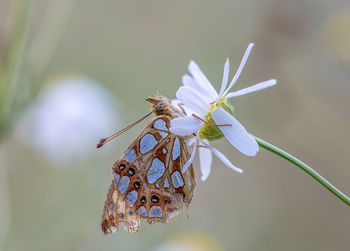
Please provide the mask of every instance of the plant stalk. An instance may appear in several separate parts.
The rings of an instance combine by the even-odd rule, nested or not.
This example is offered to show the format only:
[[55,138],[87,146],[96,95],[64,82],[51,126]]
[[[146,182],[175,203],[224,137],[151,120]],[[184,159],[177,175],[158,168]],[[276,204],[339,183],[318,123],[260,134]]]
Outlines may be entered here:
[[252,135],[260,146],[265,149],[287,160],[298,167],[316,180],[327,189],[337,197],[349,206],[350,206],[350,198],[347,196],[328,181],[318,173],[306,164],[301,161],[290,154],[267,142],[253,135]]

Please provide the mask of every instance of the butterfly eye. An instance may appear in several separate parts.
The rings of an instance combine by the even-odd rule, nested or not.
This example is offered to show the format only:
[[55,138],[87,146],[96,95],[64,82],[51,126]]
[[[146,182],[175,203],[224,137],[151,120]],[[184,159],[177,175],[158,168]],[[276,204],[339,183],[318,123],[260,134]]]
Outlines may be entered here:
[[135,170],[133,168],[129,168],[128,171],[127,171],[130,176],[133,176],[135,174]]
[[146,203],[147,201],[145,196],[144,196],[140,199],[141,203]]
[[120,170],[124,170],[125,169],[125,165],[123,164],[122,163],[119,167]]
[[140,187],[140,182],[136,182],[133,184],[135,189],[138,190]]
[[155,195],[152,195],[151,200],[154,204],[155,203],[159,202],[159,197]]

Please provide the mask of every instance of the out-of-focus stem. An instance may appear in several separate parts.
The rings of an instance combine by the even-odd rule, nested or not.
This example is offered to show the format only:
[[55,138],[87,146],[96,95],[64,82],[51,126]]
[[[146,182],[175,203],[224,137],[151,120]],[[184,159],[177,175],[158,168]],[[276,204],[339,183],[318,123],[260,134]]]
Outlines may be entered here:
[[7,60],[4,64],[4,70],[3,75],[0,80],[0,96],[1,100],[0,107],[0,138],[10,122],[10,117],[11,111],[14,105],[16,89],[18,88],[18,82],[21,66],[23,62],[24,55],[28,37],[30,22],[33,10],[32,5],[32,1],[28,0],[29,1],[18,1],[14,11],[16,11],[13,30],[13,33],[11,41],[11,45],[8,52],[6,56]]

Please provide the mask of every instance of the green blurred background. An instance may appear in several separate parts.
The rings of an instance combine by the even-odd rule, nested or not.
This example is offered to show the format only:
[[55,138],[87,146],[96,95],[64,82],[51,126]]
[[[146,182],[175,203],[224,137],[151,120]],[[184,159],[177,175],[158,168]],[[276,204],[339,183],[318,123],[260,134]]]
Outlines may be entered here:
[[275,87],[232,100],[238,118],[250,132],[288,151],[307,163],[348,195],[350,191],[349,144],[350,110],[350,4],[348,0],[311,0],[281,1],[277,0],[193,1],[110,1],[75,0],[53,1],[12,1],[0,0],[0,7],[0,247],[0,251],[31,250],[187,250],[290,250],[349,250],[350,222],[349,208],[310,177],[282,159],[262,149],[254,159],[244,156],[223,139],[213,144],[223,151],[237,167],[245,169],[242,175],[233,172],[216,159],[209,179],[204,183],[200,181],[199,167],[196,160],[197,186],[189,211],[189,220],[184,212],[166,224],[147,225],[144,221],[139,233],[131,234],[122,231],[105,237],[100,230],[100,220],[106,193],[112,179],[111,168],[114,162],[138,134],[143,125],[129,131],[99,150],[94,147],[99,138],[106,136],[138,119],[150,110],[144,98],[157,92],[173,99],[190,60],[195,60],[212,83],[219,89],[226,56],[231,60],[231,76],[236,69],[249,42],[254,42],[255,46],[235,90],[275,77],[279,81]]

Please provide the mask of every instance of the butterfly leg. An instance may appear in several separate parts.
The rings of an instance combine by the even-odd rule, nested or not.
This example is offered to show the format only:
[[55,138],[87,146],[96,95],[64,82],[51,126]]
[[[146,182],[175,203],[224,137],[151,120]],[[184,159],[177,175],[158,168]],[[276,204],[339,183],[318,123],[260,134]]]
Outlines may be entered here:
[[186,115],[187,115],[183,107],[183,105],[184,104],[180,103],[178,105],[183,113]]
[[192,114],[192,116],[200,120],[206,124],[206,125],[211,126],[219,126],[217,127],[222,126],[232,126],[232,124],[220,124],[210,123],[204,120],[195,114]]

